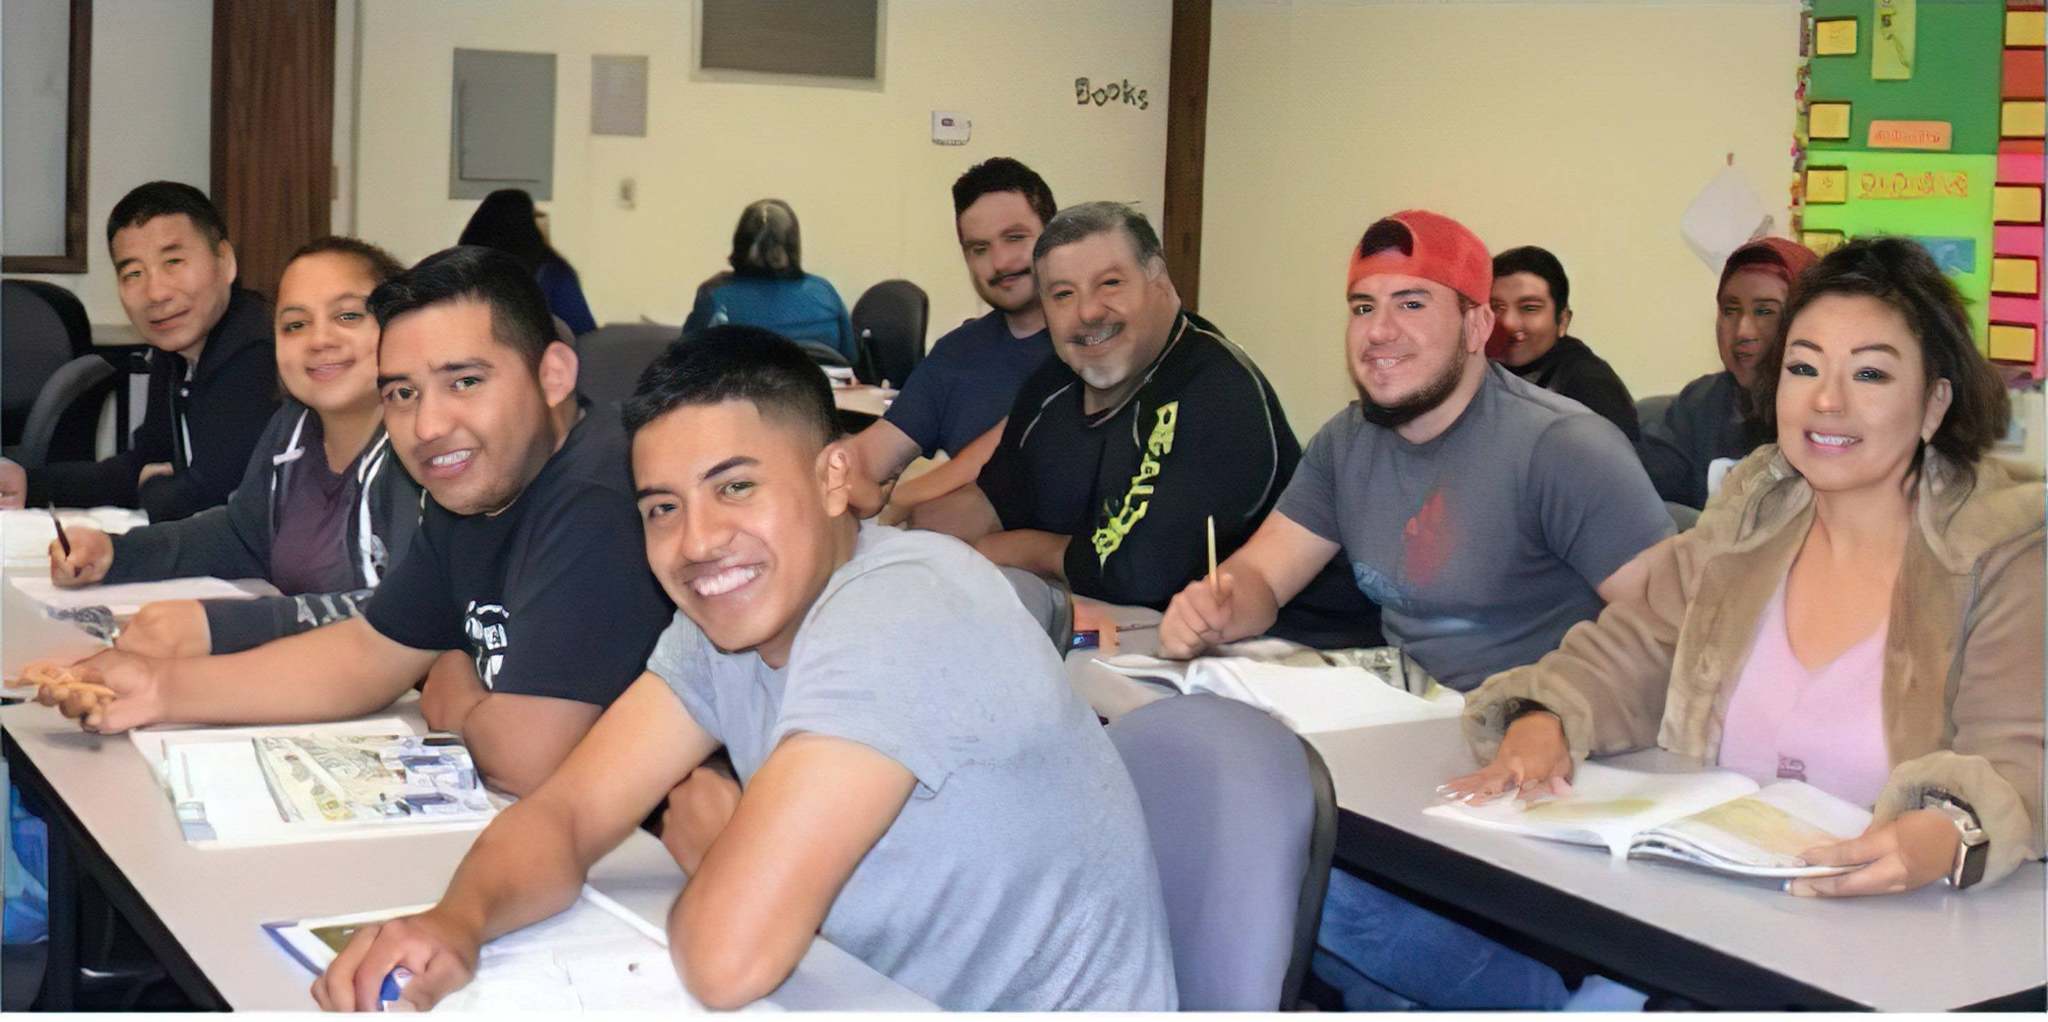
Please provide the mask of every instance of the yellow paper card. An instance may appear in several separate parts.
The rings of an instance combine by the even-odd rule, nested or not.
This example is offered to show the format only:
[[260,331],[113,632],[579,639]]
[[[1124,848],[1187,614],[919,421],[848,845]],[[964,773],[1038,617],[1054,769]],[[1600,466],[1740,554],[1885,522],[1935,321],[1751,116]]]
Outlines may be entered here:
[[1801,243],[1817,255],[1824,257],[1846,242],[1844,232],[1831,230],[1802,231]]
[[2041,138],[2044,134],[2044,124],[2048,124],[2048,104],[2041,100],[2008,100],[2001,104],[2001,138]]
[[1837,167],[1817,167],[1807,169],[1805,197],[1808,204],[1837,204],[1847,202],[1849,182],[1847,168]]
[[2048,43],[2048,12],[2038,11],[2008,11],[2006,15],[2004,45],[2008,47],[2038,47]]
[[2005,324],[1990,324],[1988,332],[1987,356],[1997,360],[2017,362],[2032,362],[2035,356],[2035,331],[2034,327]]
[[1841,18],[1816,21],[1814,27],[1815,36],[1814,51],[1816,56],[1838,56],[1855,55],[1858,47],[1858,24],[1855,18]]
[[1999,185],[1994,187],[1993,210],[1993,221],[2001,223],[2034,224],[2042,221],[2042,187],[2037,185]]
[[1845,140],[1851,137],[1851,104],[1846,102],[1815,102],[1809,105],[1809,138],[1819,140]]
[[1990,287],[1993,292],[2008,294],[2033,295],[2038,293],[2039,264],[2035,259],[2020,257],[1996,257],[1993,261]]

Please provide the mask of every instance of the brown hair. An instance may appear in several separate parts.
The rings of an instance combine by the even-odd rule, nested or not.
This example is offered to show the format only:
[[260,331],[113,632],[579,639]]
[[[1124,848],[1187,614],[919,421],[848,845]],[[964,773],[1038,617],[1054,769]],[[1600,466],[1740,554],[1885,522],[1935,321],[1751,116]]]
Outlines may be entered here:
[[374,284],[380,284],[405,271],[403,264],[381,247],[352,237],[329,235],[310,241],[295,251],[287,261],[286,266],[303,257],[320,254],[335,253],[351,255],[361,260],[369,271]]
[[[1755,391],[1756,405],[1770,437],[1777,433],[1775,399],[1791,325],[1813,301],[1832,294],[1876,298],[1897,312],[1920,343],[1923,369],[1929,387],[1942,378],[1951,382],[1952,403],[1927,445],[1958,465],[1974,465],[2006,431],[2012,409],[2002,379],[1975,345],[1966,304],[1958,290],[1919,243],[1904,237],[1881,236],[1851,241],[1833,251],[1797,279],[1784,310],[1784,327],[1761,355]],[[1919,471],[1924,449],[1915,456],[1908,478]]]

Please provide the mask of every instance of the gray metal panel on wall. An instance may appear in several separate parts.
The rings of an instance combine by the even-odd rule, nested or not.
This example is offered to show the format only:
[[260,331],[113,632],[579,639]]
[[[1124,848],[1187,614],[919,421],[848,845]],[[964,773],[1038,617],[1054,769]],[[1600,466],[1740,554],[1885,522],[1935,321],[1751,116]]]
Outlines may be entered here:
[[454,50],[449,198],[480,198],[499,188],[524,188],[538,201],[552,198],[556,72],[555,54],[458,49]]

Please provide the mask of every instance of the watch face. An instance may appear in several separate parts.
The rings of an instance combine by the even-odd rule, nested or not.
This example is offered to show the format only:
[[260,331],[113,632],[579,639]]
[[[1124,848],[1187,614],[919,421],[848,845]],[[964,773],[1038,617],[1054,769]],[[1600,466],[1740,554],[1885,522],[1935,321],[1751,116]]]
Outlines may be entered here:
[[1954,886],[1959,890],[1973,886],[1982,880],[1988,857],[1988,844],[1980,843],[1963,848],[1958,874],[1954,879]]

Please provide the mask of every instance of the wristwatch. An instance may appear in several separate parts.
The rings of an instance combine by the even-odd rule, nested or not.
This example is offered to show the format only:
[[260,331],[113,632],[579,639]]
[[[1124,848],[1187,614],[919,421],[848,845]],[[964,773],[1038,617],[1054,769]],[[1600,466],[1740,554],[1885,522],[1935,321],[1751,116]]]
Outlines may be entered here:
[[1951,886],[1959,890],[1973,886],[1982,879],[1988,854],[1988,838],[1982,829],[1975,811],[1968,803],[1948,792],[1938,789],[1929,789],[1923,794],[1921,807],[1944,813],[1957,828],[1961,839],[1956,858],[1946,879]]

